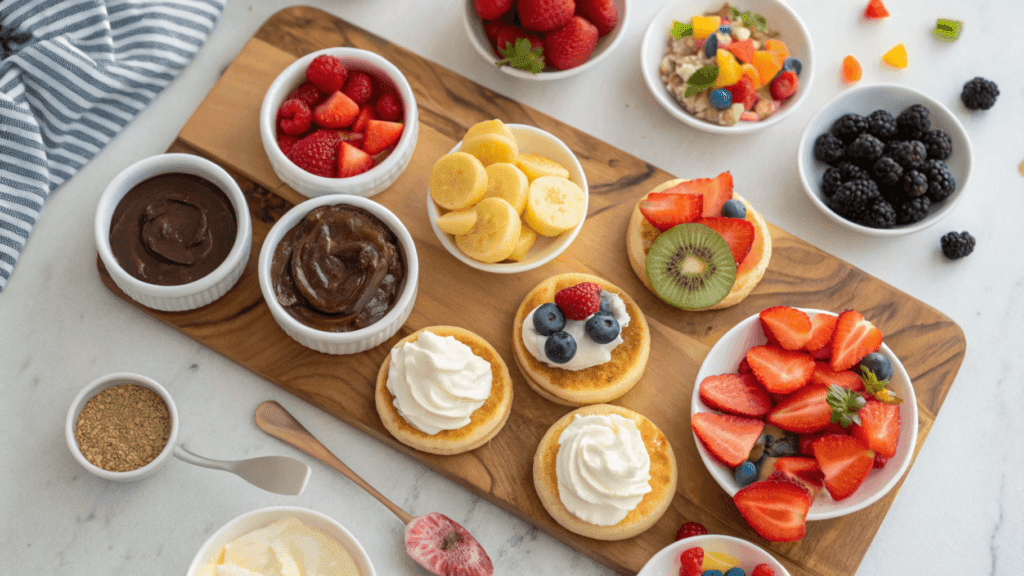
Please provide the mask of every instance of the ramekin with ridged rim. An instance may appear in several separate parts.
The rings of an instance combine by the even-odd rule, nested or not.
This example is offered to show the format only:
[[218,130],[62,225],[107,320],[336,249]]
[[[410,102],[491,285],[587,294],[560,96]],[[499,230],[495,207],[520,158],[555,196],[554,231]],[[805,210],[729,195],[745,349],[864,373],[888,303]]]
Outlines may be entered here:
[[[383,206],[371,200],[356,196],[337,194],[307,200],[294,207],[278,220],[267,235],[258,258],[258,277],[262,293],[275,320],[285,333],[304,346],[323,353],[339,355],[358,353],[375,347],[385,342],[402,327],[413,309],[418,289],[419,262],[414,242],[407,229],[395,214]],[[401,246],[406,263],[406,275],[405,284],[394,307],[376,323],[358,330],[346,332],[331,332],[319,330],[306,325],[291,316],[277,300],[271,276],[271,264],[275,250],[281,239],[313,209],[321,206],[342,204],[364,209],[380,219],[395,234]]]
[[[95,216],[95,240],[100,258],[117,287],[134,300],[150,308],[162,311],[184,311],[199,308],[217,300],[235,285],[242,274],[249,259],[252,237],[252,225],[246,200],[237,183],[222,167],[197,155],[175,153],[158,155],[138,161],[119,173],[111,182],[100,197]],[[134,186],[153,177],[171,173],[183,173],[198,176],[214,184],[227,196],[235,211],[237,229],[232,248],[223,262],[209,274],[191,283],[172,286],[165,286],[147,283],[132,276],[119,264],[111,249],[109,236],[113,215],[119,202]]]

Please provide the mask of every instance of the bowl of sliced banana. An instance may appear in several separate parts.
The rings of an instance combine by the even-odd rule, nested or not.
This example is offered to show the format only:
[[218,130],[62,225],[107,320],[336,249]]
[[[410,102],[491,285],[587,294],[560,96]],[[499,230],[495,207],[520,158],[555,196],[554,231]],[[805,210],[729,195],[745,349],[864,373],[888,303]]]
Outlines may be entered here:
[[558,137],[536,127],[519,124],[505,124],[496,119],[482,122],[470,127],[462,140],[434,164],[430,179],[427,205],[428,217],[439,240],[454,257],[473,268],[494,273],[516,273],[537,268],[553,260],[573,242],[583,225],[588,207],[588,189],[586,177],[576,156]]

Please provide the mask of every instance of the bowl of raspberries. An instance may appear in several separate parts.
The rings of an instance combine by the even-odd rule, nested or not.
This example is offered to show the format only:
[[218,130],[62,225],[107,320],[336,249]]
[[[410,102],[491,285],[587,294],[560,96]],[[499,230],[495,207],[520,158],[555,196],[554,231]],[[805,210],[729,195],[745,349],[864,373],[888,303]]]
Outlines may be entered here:
[[937,101],[916,90],[901,85],[878,84],[859,87],[844,92],[820,109],[806,127],[798,149],[798,169],[805,188],[813,203],[838,224],[866,234],[884,236],[909,234],[933,225],[951,212],[963,196],[971,170],[972,150],[966,131],[950,110]]
[[472,45],[484,59],[495,64],[504,72],[514,77],[538,80],[554,80],[574,75],[594,66],[620,43],[628,26],[627,0],[465,0],[464,25]]
[[290,64],[272,83],[263,101],[260,116],[260,132],[265,151],[276,174],[283,182],[308,197],[336,194],[348,194],[369,197],[389,187],[407,167],[416,144],[418,131],[418,110],[411,87],[399,69],[378,54],[355,48],[337,47],[311,53]]

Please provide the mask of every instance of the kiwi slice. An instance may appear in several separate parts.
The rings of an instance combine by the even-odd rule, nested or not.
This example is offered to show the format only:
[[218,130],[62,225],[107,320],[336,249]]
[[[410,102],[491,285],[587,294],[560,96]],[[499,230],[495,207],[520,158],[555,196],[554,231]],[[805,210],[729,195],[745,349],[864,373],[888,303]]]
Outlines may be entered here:
[[646,257],[646,269],[648,280],[657,295],[671,305],[688,310],[707,308],[721,301],[731,291],[736,278],[737,266],[729,245],[719,233],[702,224],[688,223],[675,226],[657,237]]

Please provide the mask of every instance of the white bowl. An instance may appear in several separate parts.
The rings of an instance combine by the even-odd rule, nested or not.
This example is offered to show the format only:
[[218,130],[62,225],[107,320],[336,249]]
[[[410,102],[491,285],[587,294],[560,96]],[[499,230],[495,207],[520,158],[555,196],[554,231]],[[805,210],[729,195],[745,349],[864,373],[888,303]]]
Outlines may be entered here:
[[[588,61],[579,66],[566,70],[558,70],[548,66],[542,72],[535,74],[529,71],[516,69],[506,65],[498,68],[503,72],[514,77],[531,80],[556,80],[570,77],[593,67],[610,53],[621,43],[629,23],[629,0],[612,0],[618,10],[619,20],[615,28],[608,34],[599,39],[591,56]],[[484,23],[477,13],[473,0],[464,0],[463,24],[470,42],[483,59],[493,64],[501,58],[496,55],[484,30]],[[545,33],[535,33],[543,37]]]
[[207,576],[213,573],[202,569],[217,561],[223,547],[230,542],[252,531],[292,516],[307,524],[320,529],[339,542],[350,553],[363,576],[377,576],[367,553],[353,535],[335,520],[319,512],[306,508],[287,506],[273,506],[245,513],[231,520],[210,536],[200,548],[189,567],[185,576]]
[[[75,460],[90,473],[102,479],[118,482],[133,482],[149,477],[167,463],[173,453],[178,433],[179,421],[175,405],[168,392],[156,382],[144,376],[130,373],[114,373],[96,379],[83,388],[76,396],[72,403],[67,416],[65,433],[67,445]],[[137,384],[153,391],[162,398],[169,412],[170,432],[166,445],[154,460],[142,467],[134,470],[123,472],[108,471],[89,462],[82,453],[75,436],[78,416],[88,401],[105,389],[122,384]]]
[[[890,382],[891,390],[904,400],[900,406],[901,431],[896,452],[883,469],[873,470],[854,494],[836,503],[824,488],[812,504],[806,520],[821,520],[839,517],[863,509],[883,497],[899,480],[909,468],[918,434],[918,418],[915,394],[907,372],[895,354],[883,343],[879,351],[893,363],[894,374]],[[697,376],[692,396],[691,415],[700,412],[716,412],[701,401],[699,394],[700,383],[708,376],[735,372],[749,349],[767,342],[760,325],[758,315],[753,315],[739,323],[725,334],[711,349],[702,364]],[[742,488],[735,480],[733,470],[709,453],[695,434],[694,441],[708,471],[725,492],[732,496]],[[818,313],[837,315],[832,312],[800,308],[811,317]]]
[[[441,243],[454,257],[473,268],[489,272],[510,274],[526,271],[542,266],[558,256],[571,244],[583,227],[589,202],[589,191],[585,173],[575,154],[557,137],[536,127],[520,124],[506,124],[516,138],[521,153],[534,153],[550,158],[568,169],[569,173],[569,180],[578,185],[584,192],[588,204],[584,208],[584,217],[577,226],[554,237],[546,237],[539,235],[524,260],[520,262],[485,263],[467,256],[455,243],[452,236],[441,230],[436,221],[440,214],[437,204],[430,198],[429,189],[426,193],[427,213],[431,226]],[[448,155],[461,149],[461,141],[448,152]]]
[[[294,207],[278,220],[268,233],[258,258],[258,278],[263,296],[275,320],[285,333],[304,346],[323,353],[334,354],[354,354],[376,347],[390,338],[402,327],[413,309],[418,289],[418,259],[415,244],[409,232],[399,219],[388,209],[369,199],[346,195],[331,195],[305,201]],[[313,209],[321,206],[342,204],[362,208],[379,218],[394,234],[400,243],[406,263],[406,275],[405,284],[394,307],[382,318],[371,326],[348,332],[329,332],[316,329],[302,323],[290,315],[278,301],[275,295],[270,272],[273,256],[279,241]]]
[[[919,231],[936,223],[950,213],[964,196],[972,166],[973,151],[966,131],[958,119],[945,105],[917,90],[896,84],[869,84],[848,89],[834,98],[815,113],[804,130],[798,148],[797,163],[800,176],[805,189],[813,204],[832,220],[843,227],[873,236],[899,236]],[[956,189],[953,194],[932,210],[926,218],[916,223],[897,226],[891,229],[879,229],[867,227],[847,220],[830,209],[821,198],[819,185],[821,178],[828,166],[815,160],[813,151],[815,139],[821,134],[828,131],[833,122],[844,114],[855,113],[865,116],[878,109],[888,110],[894,117],[912,104],[921,104],[929,108],[932,129],[941,129],[950,135],[953,145],[953,154],[946,162],[952,175],[956,181]]]
[[745,540],[725,535],[705,534],[677,541],[665,547],[648,560],[637,576],[669,576],[678,574],[680,563],[679,556],[685,550],[700,546],[704,551],[706,556],[713,552],[721,552],[739,560],[739,566],[749,576],[755,566],[764,563],[773,568],[775,576],[791,576],[784,566],[765,550]]
[[[98,253],[115,284],[132,299],[150,308],[163,311],[181,311],[195,309],[211,303],[225,294],[239,279],[247,264],[251,248],[252,226],[247,203],[242,192],[233,178],[221,167],[202,157],[190,154],[162,154],[141,160],[125,169],[114,178],[100,197],[95,216],[95,239]],[[235,211],[237,228],[233,246],[224,261],[211,273],[188,284],[165,286],[147,283],[132,276],[120,266],[111,249],[109,237],[113,215],[120,200],[137,184],[156,176],[170,173],[184,173],[199,176],[216,185],[228,197]]]
[[780,32],[778,38],[785,43],[792,57],[799,59],[802,65],[797,94],[786,100],[776,112],[766,119],[756,122],[741,121],[732,126],[723,126],[704,121],[686,112],[660,79],[659,69],[673,21],[687,21],[695,15],[718,10],[724,3],[716,0],[676,0],[665,5],[652,20],[644,36],[641,47],[641,73],[655,100],[673,116],[689,126],[708,132],[720,134],[749,134],[779,123],[787,117],[805,101],[812,88],[816,63],[810,34],[800,17],[784,2],[777,0],[745,0],[735,6],[743,11],[749,10],[764,16],[770,29]]
[[[346,194],[368,197],[383,191],[396,181],[409,164],[417,142],[418,132],[418,110],[413,92],[404,75],[386,59],[372,52],[354,48],[336,47],[310,53],[288,66],[272,83],[262,103],[260,114],[260,133],[265,151],[276,174],[283,182],[308,198],[333,194]],[[281,151],[276,138],[276,123],[277,111],[288,94],[306,80],[305,72],[312,60],[322,54],[331,55],[339,59],[346,69],[363,71],[382,80],[391,88],[395,89],[402,99],[404,111],[404,130],[393,152],[381,163],[365,173],[346,178],[327,178],[312,174],[298,167]]]

